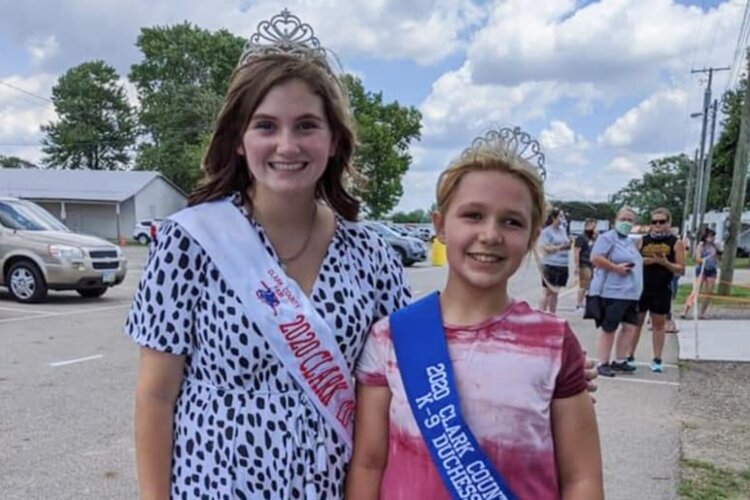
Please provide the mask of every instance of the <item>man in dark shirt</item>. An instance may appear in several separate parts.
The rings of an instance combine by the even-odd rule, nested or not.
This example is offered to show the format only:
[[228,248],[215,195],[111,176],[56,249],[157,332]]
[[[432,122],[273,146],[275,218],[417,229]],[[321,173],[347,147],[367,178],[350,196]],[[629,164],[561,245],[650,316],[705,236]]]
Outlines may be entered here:
[[670,311],[672,295],[671,290],[671,285],[674,275],[684,271],[685,254],[683,242],[671,233],[671,215],[668,209],[662,207],[651,211],[650,232],[641,239],[639,245],[643,260],[643,291],[639,304],[639,325],[631,351],[631,355],[628,359],[629,363],[634,364],[634,354],[645,318],[646,313],[650,313],[653,339],[653,359],[651,365],[651,370],[656,373],[662,373],[662,354],[664,342],[666,318]]
[[584,301],[593,273],[593,267],[590,261],[590,255],[596,236],[596,219],[587,218],[584,223],[584,232],[575,239],[574,262],[575,269],[574,274],[578,279],[579,287],[577,299],[576,312],[583,313],[585,308]]

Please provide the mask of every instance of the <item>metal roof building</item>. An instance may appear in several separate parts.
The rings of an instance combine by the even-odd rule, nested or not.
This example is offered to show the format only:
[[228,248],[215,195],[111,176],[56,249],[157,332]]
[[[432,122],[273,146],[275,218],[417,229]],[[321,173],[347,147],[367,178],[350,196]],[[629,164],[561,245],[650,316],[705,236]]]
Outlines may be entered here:
[[0,195],[25,199],[35,202],[49,211],[75,232],[91,234],[110,239],[130,238],[136,221],[144,219],[163,218],[185,206],[188,198],[177,186],[157,172],[147,171],[102,171],[80,170],[14,169],[0,168]]

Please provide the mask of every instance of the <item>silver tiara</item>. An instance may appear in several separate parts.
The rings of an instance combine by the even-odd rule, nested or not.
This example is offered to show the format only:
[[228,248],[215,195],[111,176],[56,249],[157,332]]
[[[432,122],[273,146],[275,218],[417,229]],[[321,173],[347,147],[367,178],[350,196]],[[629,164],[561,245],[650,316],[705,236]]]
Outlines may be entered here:
[[506,128],[508,127],[497,130],[491,130],[483,136],[478,137],[473,140],[471,146],[462,152],[461,157],[472,156],[476,154],[481,150],[486,149],[501,151],[524,161],[536,169],[538,174],[543,181],[546,179],[545,156],[541,151],[540,143],[531,137],[527,132],[522,131],[520,127]]
[[327,50],[321,46],[319,39],[315,36],[313,28],[308,24],[303,22],[296,16],[290,13],[289,9],[284,9],[281,13],[274,16],[269,20],[258,23],[257,32],[252,35],[246,43],[239,61],[238,66],[244,65],[251,59],[270,54],[283,54],[296,56],[302,58],[318,58],[327,64]]

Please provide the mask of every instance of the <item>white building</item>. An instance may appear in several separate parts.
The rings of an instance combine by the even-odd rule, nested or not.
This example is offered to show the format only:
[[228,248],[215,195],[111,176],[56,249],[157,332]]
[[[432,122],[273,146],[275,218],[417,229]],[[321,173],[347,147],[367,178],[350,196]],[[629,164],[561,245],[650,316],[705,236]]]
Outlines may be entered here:
[[114,240],[120,237],[130,238],[136,221],[143,219],[163,218],[183,208],[187,202],[187,195],[170,181],[157,172],[145,171],[117,171],[14,169],[0,168],[0,195],[30,200],[45,208],[74,232],[94,235]]
[[[718,248],[723,251],[724,243],[728,237],[729,213],[729,209],[721,211],[709,211],[704,214],[704,225],[714,230],[716,234],[715,240]],[[744,211],[741,216],[741,226],[738,238],[738,248],[741,249],[741,253],[745,253],[750,251],[750,211]],[[688,231],[691,226],[692,220],[692,213],[688,218],[684,225],[684,230]]]

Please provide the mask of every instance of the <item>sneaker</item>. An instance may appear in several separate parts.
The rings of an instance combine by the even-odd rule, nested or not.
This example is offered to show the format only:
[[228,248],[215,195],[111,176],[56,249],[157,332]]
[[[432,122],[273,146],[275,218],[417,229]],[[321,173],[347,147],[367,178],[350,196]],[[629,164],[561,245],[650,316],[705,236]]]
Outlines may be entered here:
[[661,360],[659,359],[654,359],[651,363],[651,371],[655,373],[662,373],[663,371],[663,365]]
[[615,377],[615,372],[608,362],[604,364],[601,364],[597,366],[597,372],[600,376],[609,377]]
[[634,356],[628,356],[625,361],[630,368],[631,366],[632,370],[630,371],[632,371],[636,370],[637,366],[635,362],[635,360]]
[[585,306],[583,305],[577,305],[574,312],[582,314],[585,312]]
[[630,364],[625,360],[621,361],[613,361],[611,364],[612,369],[626,373],[631,373],[635,371],[636,367]]

